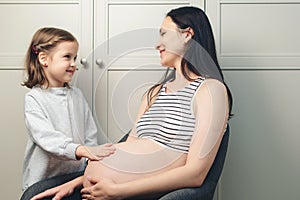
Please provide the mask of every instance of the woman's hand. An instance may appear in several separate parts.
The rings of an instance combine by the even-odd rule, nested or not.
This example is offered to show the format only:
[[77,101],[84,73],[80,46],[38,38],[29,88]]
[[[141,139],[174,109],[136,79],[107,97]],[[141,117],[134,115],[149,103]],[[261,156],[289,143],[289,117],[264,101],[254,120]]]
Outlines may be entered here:
[[94,178],[88,177],[88,180],[92,186],[84,188],[81,191],[83,200],[91,200],[89,199],[98,200],[118,200],[122,199],[121,197],[117,195],[117,186],[112,180],[104,179],[98,180]]
[[46,197],[54,196],[52,200],[60,200],[64,197],[71,195],[73,193],[74,189],[82,185],[83,181],[83,176],[80,176],[70,181],[58,186],[47,190],[39,194],[34,196],[31,200],[35,200],[42,199]]
[[64,197],[71,195],[73,192],[74,188],[72,187],[67,183],[62,185],[61,185],[47,190],[39,194],[34,196],[31,200],[35,200],[42,199],[46,197],[54,196],[52,200],[60,200]]
[[80,158],[83,157],[85,157],[93,161],[98,161],[103,159],[103,158],[108,156],[114,153],[115,151],[115,146],[114,148],[113,144],[107,143],[109,144],[98,145],[100,146],[96,146],[90,147],[92,146],[86,146],[80,145],[76,150],[76,156]]

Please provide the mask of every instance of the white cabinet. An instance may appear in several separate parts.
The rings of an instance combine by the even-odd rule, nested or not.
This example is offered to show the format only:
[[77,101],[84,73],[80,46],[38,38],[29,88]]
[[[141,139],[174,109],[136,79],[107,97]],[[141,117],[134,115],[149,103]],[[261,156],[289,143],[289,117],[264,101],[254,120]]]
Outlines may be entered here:
[[299,133],[300,127],[299,123],[300,97],[299,87],[300,69],[300,42],[299,38],[300,30],[298,20],[300,16],[300,0],[291,1],[281,0],[208,0],[206,9],[214,28],[219,59],[221,65],[225,70],[225,76],[232,91],[234,98],[233,112],[235,115],[230,122],[231,126],[230,140],[227,157],[219,189],[219,200],[241,199],[246,200],[263,200],[300,199],[299,190],[300,169],[299,144],[300,138]]
[[299,144],[300,138],[299,133],[300,105],[299,101],[300,95],[299,84],[300,70],[235,70],[233,71],[226,71],[225,75],[232,90],[235,97],[234,106],[234,116],[230,123],[231,127],[230,141],[228,150],[228,154],[221,181],[220,194],[220,200],[242,199],[245,200],[263,200],[299,199],[299,171],[300,167],[299,148]]
[[1,178],[3,182],[1,186],[2,199],[18,199],[21,192],[21,186],[22,164],[25,148],[27,136],[25,132],[23,107],[24,95],[28,90],[20,85],[22,80],[22,71],[18,70],[0,70],[0,78],[1,82],[0,87],[1,91],[0,116],[0,127],[1,139],[0,152],[1,164],[0,168]]
[[1,29],[1,36],[0,40],[1,44],[0,49],[0,68],[10,69],[15,68],[21,69],[23,64],[24,55],[30,41],[34,33],[38,28],[46,26],[52,26],[66,29],[75,35],[81,44],[80,49],[80,56],[83,56],[91,50],[91,39],[90,35],[91,29],[91,21],[86,13],[90,14],[91,6],[86,1],[56,0],[55,3],[52,1],[41,0],[29,1],[24,0],[14,1],[15,0],[9,1],[0,0],[0,15],[1,19],[0,23]]
[[[35,31],[40,27],[49,26],[59,27],[68,30],[73,33],[80,43],[80,47],[79,58],[87,55],[92,49],[92,39],[91,35],[92,23],[91,8],[92,2],[88,1],[72,0],[58,0],[54,1],[46,0],[24,0],[10,1],[0,0],[0,25],[1,29],[0,46],[0,83],[1,92],[0,96],[1,100],[0,125],[1,140],[0,145],[1,164],[0,169],[1,177],[4,182],[1,185],[1,199],[19,199],[21,192],[22,166],[24,153],[27,139],[27,135],[24,124],[24,94],[30,90],[20,85],[23,81],[23,63],[26,50]],[[86,92],[86,94],[91,94],[91,92]],[[92,80],[86,80],[87,83]]]

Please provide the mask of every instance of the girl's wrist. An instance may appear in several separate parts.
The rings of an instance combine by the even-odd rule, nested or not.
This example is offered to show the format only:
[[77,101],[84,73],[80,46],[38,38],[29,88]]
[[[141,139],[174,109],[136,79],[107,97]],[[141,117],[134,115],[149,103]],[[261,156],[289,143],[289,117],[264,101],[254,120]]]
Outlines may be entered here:
[[76,158],[79,160],[83,157],[84,157],[84,152],[83,151],[84,149],[82,145],[78,145],[80,146],[77,146],[75,153]]

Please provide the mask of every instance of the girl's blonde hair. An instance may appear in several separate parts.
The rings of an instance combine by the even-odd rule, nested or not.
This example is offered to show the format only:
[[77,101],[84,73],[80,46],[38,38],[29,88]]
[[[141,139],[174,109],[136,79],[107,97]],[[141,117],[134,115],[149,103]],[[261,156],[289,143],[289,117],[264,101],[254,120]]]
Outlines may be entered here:
[[[27,51],[25,59],[25,67],[26,79],[22,85],[31,88],[35,86],[44,86],[48,89],[49,83],[47,78],[45,75],[42,64],[39,62],[38,57],[39,53],[42,52],[48,53],[61,42],[67,41],[74,42],[78,43],[77,39],[69,32],[65,30],[57,28],[50,27],[46,27],[38,30],[34,34]],[[69,87],[69,83],[65,83],[65,86]]]

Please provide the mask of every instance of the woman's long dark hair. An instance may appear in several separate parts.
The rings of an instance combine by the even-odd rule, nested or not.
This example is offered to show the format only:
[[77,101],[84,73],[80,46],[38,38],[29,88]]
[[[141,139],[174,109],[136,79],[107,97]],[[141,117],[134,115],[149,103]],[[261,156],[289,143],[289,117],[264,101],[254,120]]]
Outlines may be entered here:
[[[199,8],[195,7],[182,7],[171,10],[166,16],[171,18],[172,20],[177,26],[179,30],[183,30],[189,28],[193,30],[194,34],[192,38],[188,43],[185,53],[181,62],[181,70],[184,76],[188,80],[194,80],[188,75],[190,71],[191,72],[199,76],[216,79],[222,82],[225,86],[227,90],[229,103],[229,115],[232,116],[232,108],[233,100],[231,92],[224,80],[223,74],[218,62],[216,51],[215,43],[213,33],[209,20],[205,13]],[[155,88],[160,87],[165,83],[174,77],[175,70],[169,74],[169,70],[167,70],[166,74],[160,83],[157,84],[150,88],[147,93],[148,103],[150,104],[151,100],[157,95],[154,94]]]

